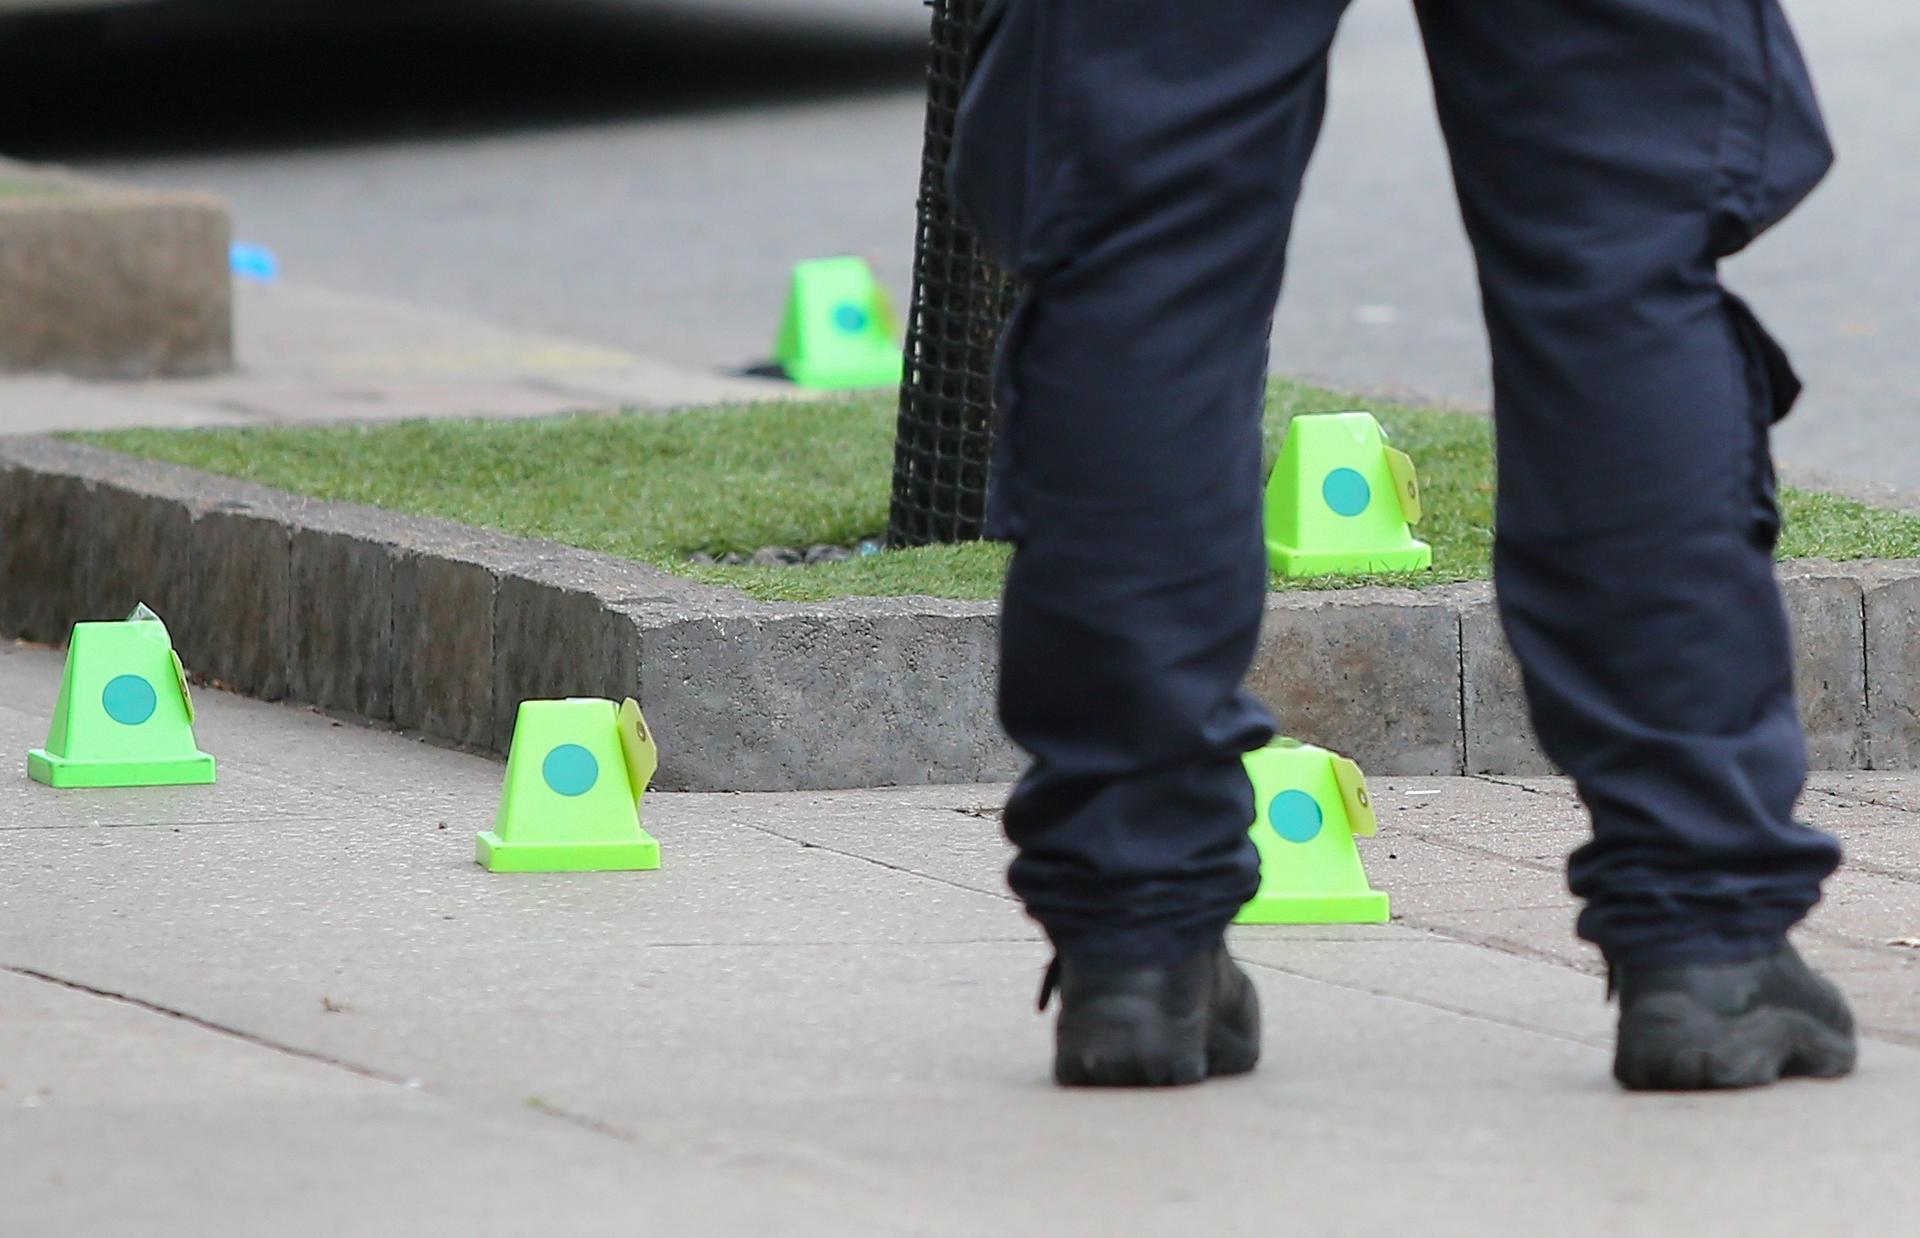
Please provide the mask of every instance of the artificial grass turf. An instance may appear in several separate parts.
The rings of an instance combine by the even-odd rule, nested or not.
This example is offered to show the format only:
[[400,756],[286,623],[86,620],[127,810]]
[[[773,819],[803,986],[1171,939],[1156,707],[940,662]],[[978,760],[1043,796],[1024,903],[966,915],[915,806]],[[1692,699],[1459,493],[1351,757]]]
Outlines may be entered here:
[[[885,531],[890,493],[895,402],[889,395],[835,401],[778,403],[668,413],[585,414],[536,420],[407,422],[398,424],[167,431],[143,430],[73,435],[82,441],[317,497],[454,520],[636,559],[769,600],[816,600],[842,596],[909,596],[988,599],[998,595],[1009,551],[990,543],[906,550],[809,567],[702,567],[688,561],[696,551],[749,553],[764,546],[850,545]],[[1265,439],[1276,452],[1287,421],[1296,414],[1371,408],[1421,470],[1425,517],[1417,533],[1434,547],[1434,570],[1418,574],[1273,582],[1276,588],[1329,588],[1381,582],[1421,586],[1487,578],[1491,570],[1493,478],[1491,423],[1469,414],[1402,408],[1278,380],[1270,388]],[[1920,557],[1920,519],[1820,493],[1787,491],[1781,557],[1875,558]]]

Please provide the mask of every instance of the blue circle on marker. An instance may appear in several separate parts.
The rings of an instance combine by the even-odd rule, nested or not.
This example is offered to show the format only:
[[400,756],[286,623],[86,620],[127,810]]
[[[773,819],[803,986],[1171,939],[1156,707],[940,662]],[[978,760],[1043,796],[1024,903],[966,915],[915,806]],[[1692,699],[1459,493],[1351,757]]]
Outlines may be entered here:
[[582,795],[591,790],[598,780],[599,772],[598,762],[588,750],[577,744],[566,744],[555,747],[548,755],[543,763],[542,775],[550,788],[557,793],[569,797]]
[[111,680],[102,692],[102,705],[109,717],[115,722],[129,726],[140,726],[152,717],[157,707],[157,695],[151,684],[144,678],[132,675],[121,675]]
[[1335,513],[1344,517],[1355,517],[1364,512],[1371,503],[1371,489],[1365,478],[1355,470],[1348,468],[1338,468],[1328,474],[1323,485],[1323,496],[1327,504]]
[[1298,790],[1286,790],[1274,797],[1268,809],[1269,822],[1276,833],[1287,842],[1306,843],[1316,837],[1323,827],[1324,815],[1318,802],[1312,795]]
[[845,304],[838,306],[833,317],[838,330],[850,334],[856,334],[866,330],[869,320],[865,311],[853,304]]

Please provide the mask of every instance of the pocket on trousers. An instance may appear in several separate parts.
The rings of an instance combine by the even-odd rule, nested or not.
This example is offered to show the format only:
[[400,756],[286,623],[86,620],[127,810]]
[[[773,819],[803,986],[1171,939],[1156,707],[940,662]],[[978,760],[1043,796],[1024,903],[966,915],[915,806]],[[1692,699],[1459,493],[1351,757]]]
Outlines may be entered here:
[[1771,551],[1777,543],[1782,526],[1776,474],[1770,447],[1770,427],[1788,414],[1803,389],[1786,353],[1743,300],[1731,293],[1723,293],[1726,310],[1744,359],[1754,418],[1748,448],[1754,530],[1761,544]]
[[1766,329],[1745,301],[1730,292],[1722,292],[1737,337],[1750,367],[1754,367],[1762,388],[1761,400],[1766,426],[1785,418],[1797,401],[1803,386],[1785,350]]

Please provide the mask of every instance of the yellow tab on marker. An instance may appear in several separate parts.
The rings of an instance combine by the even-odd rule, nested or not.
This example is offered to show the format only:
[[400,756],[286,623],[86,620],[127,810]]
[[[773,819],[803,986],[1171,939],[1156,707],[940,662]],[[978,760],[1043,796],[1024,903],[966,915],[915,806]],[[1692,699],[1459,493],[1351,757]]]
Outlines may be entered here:
[[1388,446],[1386,453],[1388,466],[1395,483],[1397,493],[1404,518],[1410,525],[1421,522],[1423,512],[1418,477],[1413,460],[1407,453]]
[[171,661],[186,712],[188,724],[192,725],[196,719],[196,713],[186,673],[177,652],[169,650]]
[[634,797],[637,803],[650,784],[651,779],[658,768],[658,748],[636,701],[627,697],[619,708],[619,734]]
[[1357,763],[1346,757],[1336,755],[1333,760],[1334,772],[1349,819],[1352,833],[1356,836],[1374,836],[1377,831],[1377,820],[1363,773]]

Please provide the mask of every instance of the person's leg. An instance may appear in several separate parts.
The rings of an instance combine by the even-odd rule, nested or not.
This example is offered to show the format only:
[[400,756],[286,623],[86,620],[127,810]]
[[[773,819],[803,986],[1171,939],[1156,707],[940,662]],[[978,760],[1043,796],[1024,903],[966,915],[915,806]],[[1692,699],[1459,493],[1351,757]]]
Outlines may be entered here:
[[1834,840],[1793,820],[1806,760],[1792,689],[1790,634],[1771,559],[1779,527],[1767,433],[1799,392],[1784,354],[1719,280],[1716,265],[1786,214],[1823,176],[1831,156],[1804,68],[1775,0],[1557,0],[1418,0],[1465,219],[1476,250],[1492,347],[1500,476],[1496,578],[1504,626],[1520,663],[1536,729],[1547,753],[1573,777],[1593,818],[1594,838],[1572,858],[1571,888],[1588,901],[1579,928],[1617,967],[1730,966],[1772,955],[1811,906],[1840,855]]
[[1009,879],[1070,966],[1170,966],[1216,948],[1229,919],[1258,886],[1251,793],[1240,758],[1272,735],[1269,715],[1241,689],[1256,641],[1268,575],[1260,533],[1261,421],[1268,336],[1294,201],[1324,112],[1325,57],[1345,0],[1226,0],[1197,11],[1160,0],[1007,0],[991,18],[958,121],[951,179],[957,199],[996,257],[1028,287],[1001,343],[1000,446],[990,504],[990,532],[1016,544],[1003,607],[1001,713],[1009,734],[1034,760],[1007,807],[1006,829],[1019,850]]

